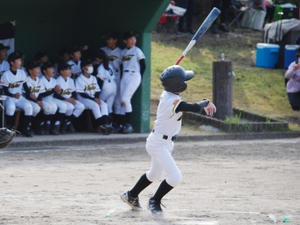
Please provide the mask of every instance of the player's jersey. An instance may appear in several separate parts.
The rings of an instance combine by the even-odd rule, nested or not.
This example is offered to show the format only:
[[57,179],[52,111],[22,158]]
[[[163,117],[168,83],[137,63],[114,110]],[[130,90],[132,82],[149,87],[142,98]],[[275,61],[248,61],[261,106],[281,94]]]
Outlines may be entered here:
[[97,80],[95,76],[91,75],[90,76],[89,78],[85,77],[82,73],[76,80],[75,82],[76,86],[76,89],[78,93],[85,93],[94,98],[96,92],[100,92],[100,88],[97,82]]
[[81,67],[81,63],[80,59],[77,63],[77,65],[73,60],[69,60],[67,63],[72,66],[71,67],[72,74],[78,75],[78,77],[81,73],[82,72]]
[[109,69],[107,71],[104,67],[101,63],[97,69],[97,76],[101,79],[106,82],[110,82],[115,79],[115,75],[113,71],[113,69],[111,65],[109,65]]
[[10,66],[8,62],[5,60],[4,59],[2,63],[0,63],[0,76],[5,72],[8,70],[9,70]]
[[162,95],[160,97],[160,102],[158,106],[156,119],[154,123],[154,129],[156,133],[159,133],[163,135],[174,136],[179,133],[179,132],[181,128],[182,117],[183,113],[181,112],[176,113],[175,111],[181,101],[182,101],[180,96],[172,93],[171,92],[163,91]]
[[[117,47],[114,49],[108,48],[110,47],[105,46],[100,49],[104,50],[104,51],[108,57],[110,64],[112,67],[114,71],[115,75],[119,75],[120,70],[121,58],[121,52],[122,50],[118,47]],[[118,77],[115,78],[118,79]]]
[[26,82],[27,85],[30,90],[30,94],[34,94],[36,98],[40,95],[38,94],[45,92],[45,89],[43,84],[40,78],[38,77],[34,78],[36,79],[34,81],[29,75],[28,78]]
[[62,76],[59,76],[56,80],[57,85],[61,85],[60,86],[63,91],[61,95],[62,97],[67,98],[71,98],[72,94],[76,89],[75,88],[74,80],[72,78],[68,77],[67,77],[66,81]]
[[128,49],[126,48],[122,50],[122,57],[123,71],[131,71],[140,72],[140,67],[139,60],[144,59],[145,57],[144,53],[141,50],[141,49],[136,46],[131,47],[133,48]]
[[8,91],[13,94],[20,93],[22,93],[23,83],[26,82],[27,78],[27,77],[24,71],[20,69],[17,69],[17,72],[15,76],[10,70],[8,70],[5,72],[3,74],[1,78],[1,82],[3,82],[3,85],[8,87],[9,88]]
[[[44,75],[41,79],[42,82],[45,89],[45,92],[49,92],[52,91],[57,84],[55,79],[51,77],[49,81]],[[50,95],[45,98],[52,98],[53,96],[53,94]]]

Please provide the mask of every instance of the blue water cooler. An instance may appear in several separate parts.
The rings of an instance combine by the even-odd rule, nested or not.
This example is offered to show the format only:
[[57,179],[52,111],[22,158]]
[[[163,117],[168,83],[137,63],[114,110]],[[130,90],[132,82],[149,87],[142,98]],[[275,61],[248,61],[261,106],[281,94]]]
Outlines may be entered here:
[[289,67],[290,63],[296,60],[296,56],[299,46],[300,45],[285,45],[284,54],[284,68],[287,69]]
[[276,63],[277,64],[279,56],[279,52],[280,46],[276,44],[261,43],[257,43],[256,50],[256,65],[257,67],[270,68],[275,68]]

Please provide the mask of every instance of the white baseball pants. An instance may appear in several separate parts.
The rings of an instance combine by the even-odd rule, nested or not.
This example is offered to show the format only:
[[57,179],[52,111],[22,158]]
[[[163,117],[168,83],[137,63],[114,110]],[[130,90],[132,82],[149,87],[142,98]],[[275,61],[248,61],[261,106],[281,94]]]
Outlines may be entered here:
[[52,101],[56,104],[58,108],[58,112],[64,114],[66,114],[67,109],[67,105],[66,105],[65,101],[60,100],[56,98],[53,98]]
[[[47,96],[49,97],[43,98],[42,103],[43,101],[43,106],[44,114],[49,115],[54,115],[56,112],[58,107],[57,106],[53,100],[53,97]],[[44,107],[47,105],[49,105],[49,110],[48,110]]]
[[22,96],[21,95],[19,99],[18,99],[11,97],[7,97],[7,99],[5,101],[5,105],[6,115],[11,116],[13,116],[15,112],[16,108],[16,107],[20,108],[24,110],[24,114],[27,116],[32,116],[33,114],[33,108],[29,101],[25,98]]
[[103,86],[101,91],[100,94],[100,99],[106,102],[107,104],[109,114],[113,112],[113,106],[114,102],[117,92],[117,85],[114,79],[109,82],[108,80],[104,80]]
[[141,82],[141,76],[139,72],[134,72],[128,71],[130,72],[124,72],[121,81],[120,86],[121,96],[122,110],[123,110],[122,114],[128,113],[132,112],[132,108],[131,99],[133,95],[138,88]]
[[71,116],[72,114],[76,117],[79,117],[82,113],[83,112],[85,107],[82,103],[77,100],[76,99],[76,103],[74,106],[72,103],[65,101],[63,102],[66,104],[67,108],[66,113],[65,115],[67,116]]
[[101,98],[101,104],[99,105],[94,101],[90,99],[86,98],[82,98],[81,96],[78,96],[79,99],[82,104],[87,108],[91,110],[95,118],[96,119],[100,118],[105,115],[108,115],[108,108],[107,103],[105,103]]
[[120,114],[118,115],[122,114],[121,104],[121,100],[120,85],[120,81],[119,79],[115,79],[115,80],[117,87],[117,91],[114,102],[113,107],[114,113],[116,114]]
[[167,173],[166,181],[170,186],[175,187],[179,185],[182,179],[182,175],[172,156],[172,153],[174,149],[174,145],[173,141],[169,140],[164,140],[161,134],[155,133],[150,133],[147,139],[146,145],[146,149],[148,153],[151,157],[151,165],[149,171],[146,172],[147,179],[152,182],[161,179],[164,171]]

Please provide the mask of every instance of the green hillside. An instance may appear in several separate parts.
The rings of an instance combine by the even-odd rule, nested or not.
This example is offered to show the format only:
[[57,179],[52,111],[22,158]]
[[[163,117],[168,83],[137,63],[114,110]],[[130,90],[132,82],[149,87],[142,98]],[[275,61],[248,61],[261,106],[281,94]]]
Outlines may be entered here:
[[[284,69],[269,69],[259,68],[255,66],[256,49],[256,44],[261,41],[261,32],[255,31],[248,32],[244,31],[241,33],[233,33],[227,34],[221,33],[219,36],[213,35],[209,32],[206,33],[187,55],[183,60],[180,65],[195,72],[195,76],[192,80],[188,81],[188,89],[182,95],[183,99],[189,101],[198,101],[205,97],[212,100],[212,63],[221,59],[221,54],[225,53],[225,60],[232,61],[234,71],[236,75],[233,81],[233,106],[250,112],[275,118],[282,119],[289,122],[291,130],[299,130],[300,118],[300,112],[292,110],[289,104],[285,90],[284,83]],[[158,33],[154,31],[152,37],[151,94],[151,100],[158,100],[160,94],[162,90],[159,78],[162,71],[167,67],[174,64],[192,37],[188,35],[182,35]]]

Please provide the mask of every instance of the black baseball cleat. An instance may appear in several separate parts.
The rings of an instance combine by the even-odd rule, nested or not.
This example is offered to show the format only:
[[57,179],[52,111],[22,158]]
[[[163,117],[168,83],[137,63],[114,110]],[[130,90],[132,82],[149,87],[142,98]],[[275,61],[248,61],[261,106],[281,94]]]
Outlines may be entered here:
[[31,130],[30,132],[30,127],[28,127],[24,129],[22,133],[25,137],[33,137]]
[[44,131],[45,135],[49,135],[50,133],[50,124],[46,123],[44,127]]
[[122,131],[123,134],[128,134],[133,132],[133,128],[132,125],[127,123],[123,128]]
[[142,208],[139,202],[139,198],[138,197],[134,198],[130,196],[130,192],[128,191],[125,192],[120,195],[120,196],[123,201],[124,202],[128,204],[133,210],[142,210]]
[[66,134],[67,128],[68,128],[68,124],[65,122],[64,121],[61,127],[60,132],[62,134]]
[[153,199],[151,197],[148,202],[147,207],[153,214],[159,214],[163,212],[163,209],[162,211],[160,204],[161,206],[161,202]]
[[37,132],[38,135],[45,135],[44,124],[40,124],[38,127]]
[[60,125],[54,125],[51,130],[51,133],[55,135],[59,135],[59,129]]
[[72,132],[70,133],[75,133],[76,131],[71,121],[69,125],[68,123],[67,131]]

